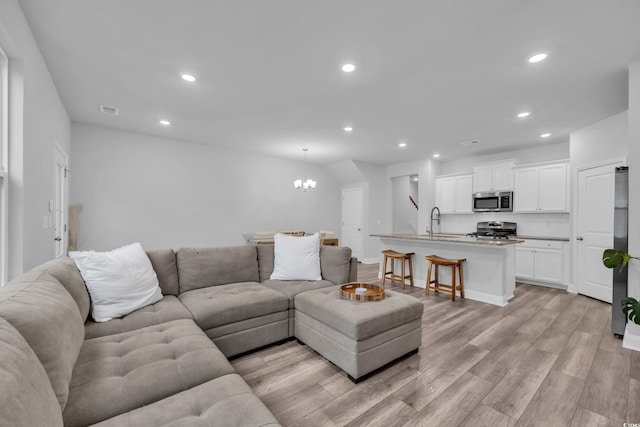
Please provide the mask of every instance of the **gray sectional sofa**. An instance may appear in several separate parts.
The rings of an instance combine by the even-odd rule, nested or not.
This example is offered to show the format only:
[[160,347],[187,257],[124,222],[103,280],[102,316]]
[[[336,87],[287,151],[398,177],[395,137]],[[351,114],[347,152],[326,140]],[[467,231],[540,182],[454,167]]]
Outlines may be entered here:
[[272,244],[224,248],[160,250],[147,252],[164,296],[160,301],[117,319],[101,323],[93,322],[90,317],[90,299],[81,275],[72,259],[65,257],[48,262],[22,275],[0,290],[0,425],[23,426],[81,426],[95,424],[109,426],[190,425],[267,426],[279,423],[234,370],[226,358],[292,337],[295,330],[295,296],[303,292],[356,280],[357,266],[349,248],[322,246],[320,256],[323,281],[269,281],[275,255]]

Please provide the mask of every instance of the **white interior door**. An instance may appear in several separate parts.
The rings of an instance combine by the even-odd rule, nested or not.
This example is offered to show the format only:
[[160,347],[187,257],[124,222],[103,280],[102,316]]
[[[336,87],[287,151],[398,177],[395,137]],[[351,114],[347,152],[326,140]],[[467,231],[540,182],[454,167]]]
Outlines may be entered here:
[[622,161],[612,163],[587,169],[579,170],[577,175],[578,195],[576,218],[577,228],[576,245],[577,251],[576,264],[578,293],[611,303],[612,299],[612,271],[604,267],[602,263],[602,254],[605,249],[613,247],[613,225],[614,205],[615,167],[622,165]]
[[344,189],[342,190],[342,246],[346,246],[352,248],[352,256],[356,257],[360,260],[363,259],[363,187]]
[[56,143],[54,158],[54,198],[52,207],[54,240],[54,256],[57,258],[66,255],[68,244],[67,215],[68,209],[68,157]]

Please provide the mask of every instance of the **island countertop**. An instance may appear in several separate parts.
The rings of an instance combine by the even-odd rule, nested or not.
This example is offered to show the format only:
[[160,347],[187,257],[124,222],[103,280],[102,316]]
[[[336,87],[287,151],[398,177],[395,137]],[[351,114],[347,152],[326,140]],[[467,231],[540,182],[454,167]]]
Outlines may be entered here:
[[472,244],[498,246],[502,246],[511,245],[524,242],[522,240],[510,238],[508,239],[481,239],[474,237],[464,235],[454,234],[436,233],[432,236],[415,234],[401,233],[391,233],[389,234],[372,234],[369,236],[376,237],[409,240],[414,240],[432,242],[445,242],[467,244]]

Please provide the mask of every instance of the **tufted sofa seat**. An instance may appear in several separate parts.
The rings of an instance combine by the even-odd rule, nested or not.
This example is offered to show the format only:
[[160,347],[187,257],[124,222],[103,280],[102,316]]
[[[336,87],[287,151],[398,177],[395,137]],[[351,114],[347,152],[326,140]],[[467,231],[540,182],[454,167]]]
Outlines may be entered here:
[[0,425],[23,426],[83,426],[96,424],[114,426],[193,425],[246,426],[276,426],[278,422],[228,362],[228,357],[281,341],[293,335],[294,296],[304,291],[356,280],[357,265],[348,248],[323,246],[320,253],[323,281],[269,281],[273,265],[273,245],[224,248],[160,250],[147,252],[163,294],[163,299],[120,318],[98,324],[90,318],[91,303],[83,278],[72,259],[64,257],[43,264],[15,279],[0,290]]

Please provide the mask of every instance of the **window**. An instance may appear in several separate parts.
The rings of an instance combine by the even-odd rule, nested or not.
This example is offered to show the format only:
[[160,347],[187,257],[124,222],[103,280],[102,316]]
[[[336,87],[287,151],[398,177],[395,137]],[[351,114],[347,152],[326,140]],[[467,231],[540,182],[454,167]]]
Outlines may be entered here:
[[7,280],[7,263],[8,231],[8,161],[8,58],[0,46],[0,286],[3,286]]

